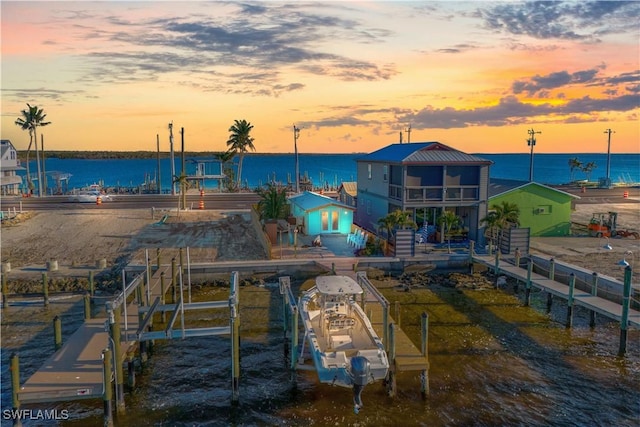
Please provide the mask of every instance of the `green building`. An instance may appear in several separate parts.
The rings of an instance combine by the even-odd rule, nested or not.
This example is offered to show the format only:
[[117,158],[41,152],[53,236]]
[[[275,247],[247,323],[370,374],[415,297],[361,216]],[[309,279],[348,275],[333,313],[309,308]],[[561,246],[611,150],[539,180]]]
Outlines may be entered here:
[[499,205],[505,201],[517,205],[520,211],[520,228],[530,228],[530,236],[540,237],[563,236],[570,235],[571,223],[571,215],[574,208],[573,201],[579,197],[563,191],[534,182],[498,179],[490,179],[488,204],[490,212],[493,205]]

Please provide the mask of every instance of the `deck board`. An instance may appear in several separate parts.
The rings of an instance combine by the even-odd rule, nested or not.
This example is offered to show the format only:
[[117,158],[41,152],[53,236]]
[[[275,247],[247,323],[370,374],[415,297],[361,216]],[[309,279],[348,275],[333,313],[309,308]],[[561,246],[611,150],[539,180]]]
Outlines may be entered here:
[[[61,401],[94,398],[101,398],[103,394],[103,372],[102,351],[109,346],[109,335],[105,328],[106,318],[94,318],[86,321],[69,337],[62,347],[47,359],[40,368],[22,386],[18,394],[21,403],[28,403]],[[138,329],[138,305],[133,302],[127,305],[127,328],[130,334]],[[121,327],[123,341],[121,342],[120,363],[126,360],[128,353],[135,348],[136,341],[126,341],[124,316],[122,316]],[[160,295],[160,273],[170,271],[170,266],[161,266],[151,278],[150,295],[154,298]]]

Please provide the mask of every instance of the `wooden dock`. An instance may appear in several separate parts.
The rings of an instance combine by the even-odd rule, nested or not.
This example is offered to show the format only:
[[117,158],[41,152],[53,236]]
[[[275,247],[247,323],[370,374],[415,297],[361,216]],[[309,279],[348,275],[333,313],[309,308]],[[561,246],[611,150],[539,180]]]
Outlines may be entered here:
[[[573,304],[581,306],[606,317],[616,321],[621,322],[623,313],[623,305],[591,294],[581,290],[575,289],[573,295]],[[542,290],[565,300],[569,300],[570,294],[570,286],[553,280],[548,277],[532,272],[530,276],[530,282],[531,286]],[[498,267],[499,273],[516,279],[523,282],[527,283],[528,270],[506,262],[504,260],[499,263]],[[484,265],[493,270],[495,269],[495,257],[482,255],[473,255],[474,262]],[[628,321],[628,325],[636,328],[640,328],[640,312],[629,308]]]
[[[46,360],[40,369],[36,372],[25,382],[17,393],[20,403],[27,403],[61,401],[95,398],[102,398],[104,391],[102,350],[110,346],[110,336],[108,331],[107,318],[96,318],[87,320],[69,338],[62,347]],[[160,296],[160,279],[163,272],[170,278],[170,266],[164,266],[155,271],[149,282],[149,295],[153,298]],[[126,328],[130,331],[138,329],[139,320],[138,309],[139,305],[135,301],[127,305]],[[125,341],[120,342],[119,363],[123,363],[130,351],[135,348],[136,341]],[[125,332],[125,317],[123,316],[120,323],[120,330]]]

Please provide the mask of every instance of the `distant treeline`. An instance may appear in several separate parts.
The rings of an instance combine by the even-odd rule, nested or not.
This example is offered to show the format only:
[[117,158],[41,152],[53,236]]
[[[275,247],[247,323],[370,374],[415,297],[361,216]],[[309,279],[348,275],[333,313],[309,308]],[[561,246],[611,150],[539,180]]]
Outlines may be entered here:
[[[157,158],[158,153],[154,151],[45,151],[45,158],[70,159],[140,159]],[[185,157],[212,157],[217,153],[211,152],[185,152]],[[18,157],[21,159],[26,159],[26,150],[18,151]],[[161,152],[158,154],[162,158],[170,158],[170,152]],[[30,154],[30,160],[35,160],[35,152],[33,149]],[[182,154],[179,152],[174,152],[174,157],[179,158]]]

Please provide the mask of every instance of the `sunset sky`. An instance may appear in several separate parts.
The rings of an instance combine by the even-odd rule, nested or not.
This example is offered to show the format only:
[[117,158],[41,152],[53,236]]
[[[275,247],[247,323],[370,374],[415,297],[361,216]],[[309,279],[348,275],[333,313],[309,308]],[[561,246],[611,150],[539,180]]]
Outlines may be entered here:
[[156,150],[156,135],[160,135],[161,151],[169,151],[168,124],[173,121],[175,140],[179,145],[179,130],[184,127],[186,151],[224,151],[234,119],[245,119],[253,124],[256,153],[293,152],[293,124],[301,129],[298,145],[300,153],[334,153],[371,152],[410,135],[411,142],[438,141],[469,153],[528,153],[528,130],[538,131],[535,153],[568,153],[607,152],[607,129],[612,129],[611,151],[615,153],[640,153],[640,2],[583,1],[523,2],[340,1],[298,2],[109,1],[105,2],[1,1],[1,138],[10,139],[19,151],[27,149],[29,135],[13,123],[28,103],[43,108],[52,124],[43,129],[46,150]]

